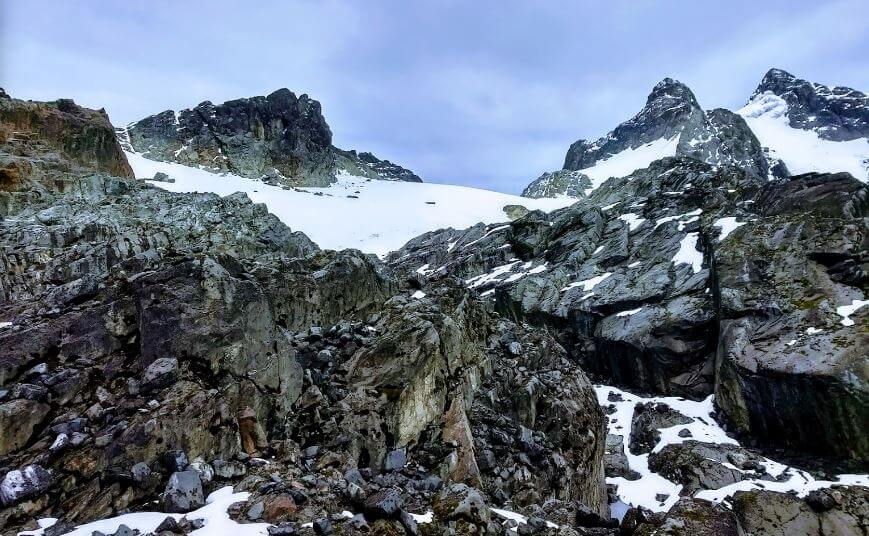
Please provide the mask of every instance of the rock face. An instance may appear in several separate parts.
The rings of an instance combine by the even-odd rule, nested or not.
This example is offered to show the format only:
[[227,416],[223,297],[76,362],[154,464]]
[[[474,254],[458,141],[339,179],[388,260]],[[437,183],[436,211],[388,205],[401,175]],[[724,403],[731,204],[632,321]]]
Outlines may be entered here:
[[530,184],[521,195],[528,197],[584,196],[610,176],[622,177],[647,166],[654,160],[664,157],[681,156],[695,159],[713,166],[737,167],[750,174],[765,178],[769,172],[769,163],[759,142],[742,117],[725,109],[703,110],[691,90],[680,82],[667,77],[654,87],[641,111],[596,141],[578,140],[571,145],[566,155],[563,170],[545,174]]
[[[112,176],[96,162],[72,165],[61,154],[51,180],[66,181],[70,187],[8,204],[12,215],[0,221],[0,474],[3,484],[0,526],[13,530],[42,517],[59,517],[61,528],[159,502],[166,511],[187,512],[202,505],[208,493],[229,484],[255,493],[239,516],[281,524],[312,517],[319,532],[328,534],[334,521],[320,516],[338,507],[359,512],[370,497],[372,530],[418,530],[405,508],[428,511],[445,484],[471,483],[473,494],[456,488],[466,509],[450,510],[437,522],[446,527],[489,526],[487,500],[526,509],[542,501],[568,516],[575,511],[607,516],[607,495],[603,477],[604,421],[589,380],[550,335],[497,316],[478,295],[454,278],[426,284],[423,298],[414,293],[421,282],[409,282],[374,257],[355,251],[325,252],[243,195],[171,194],[125,176]],[[92,127],[78,123],[79,111],[60,128],[71,137],[84,136]],[[21,158],[37,161],[56,148],[35,145]],[[37,183],[39,169],[23,166],[22,186]],[[192,531],[195,521],[181,519],[178,530]],[[46,106],[7,99],[12,107]],[[1,148],[11,154],[15,139]]]
[[104,110],[96,111],[83,108],[68,99],[44,103],[12,99],[0,89],[0,217],[13,213],[31,203],[44,200],[58,193],[83,196],[106,193],[97,189],[114,186],[98,181],[80,180],[96,172],[121,177],[132,177],[133,173],[125,158]]
[[791,127],[815,131],[821,138],[834,141],[845,141],[862,138],[869,138],[869,97],[865,93],[848,87],[828,86],[800,79],[781,69],[771,69],[766,73],[752,97],[769,92],[783,99],[787,104],[787,117]]
[[756,209],[762,218],[745,228],[716,252],[716,267],[721,309],[717,366],[716,399],[732,427],[739,432],[819,454],[832,454],[865,462],[869,459],[869,435],[851,423],[869,420],[869,376],[866,369],[865,348],[869,340],[865,329],[866,309],[858,311],[847,321],[836,312],[840,306],[864,299],[867,277],[864,267],[869,249],[869,230],[865,218],[869,211],[869,191],[847,174],[833,176],[811,175],[766,185],[759,194]]
[[291,186],[325,186],[335,181],[337,172],[342,170],[375,179],[421,182],[420,178],[411,172],[391,162],[378,159],[369,153],[343,151],[332,146],[332,134],[322,113],[320,103],[305,95],[297,96],[284,87],[268,95],[234,100],[217,105],[205,101],[194,108],[178,111],[168,110],[133,123],[119,132],[126,147],[154,160],[174,162],[220,172],[228,172],[254,179],[264,179]]
[[523,197],[538,198],[556,197],[563,195],[574,197],[584,197],[586,192],[592,185],[590,179],[579,171],[564,170],[543,173],[539,178],[535,180],[526,187],[521,194]]
[[865,421],[867,382],[861,349],[865,344],[865,310],[859,309],[844,322],[840,307],[857,306],[865,300],[866,222],[868,188],[848,175],[806,175],[770,182],[741,168],[713,167],[690,158],[664,159],[623,179],[611,178],[578,204],[550,214],[532,213],[505,225],[433,232],[414,239],[387,260],[396,268],[431,279],[454,273],[491,300],[501,314],[552,329],[571,356],[597,377],[648,392],[702,398],[713,392],[724,417],[737,431],[770,444],[831,455],[865,464],[865,431],[856,423]]

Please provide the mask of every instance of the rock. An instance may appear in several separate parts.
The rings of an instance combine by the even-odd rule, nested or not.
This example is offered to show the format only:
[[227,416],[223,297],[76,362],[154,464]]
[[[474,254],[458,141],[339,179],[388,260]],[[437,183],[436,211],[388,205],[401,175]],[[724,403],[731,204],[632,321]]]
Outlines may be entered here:
[[25,446],[30,440],[35,428],[46,418],[50,409],[48,405],[34,400],[18,399],[0,404],[0,456],[13,452]]
[[213,466],[215,476],[225,479],[232,479],[246,474],[247,470],[244,464],[238,462],[228,461],[217,459],[212,462],[212,468]]
[[179,471],[172,474],[166,486],[162,499],[164,511],[178,513],[185,513],[201,507],[205,505],[202,486],[198,473],[191,470],[189,471]]
[[407,463],[406,448],[401,448],[399,449],[395,449],[387,453],[385,462],[384,463],[384,471],[394,471],[402,469]]
[[294,186],[325,186],[334,182],[337,171],[345,170],[354,175],[379,179],[421,182],[420,178],[402,167],[364,152],[344,151],[332,146],[331,132],[321,112],[320,104],[306,95],[297,96],[283,87],[269,95],[233,100],[216,106],[207,100],[194,108],[175,112],[170,110],[145,118],[119,131],[119,138],[133,150],[147,153],[149,158],[164,161],[175,161],[188,165],[200,165],[217,172],[232,171],[239,175],[255,179],[264,177],[272,183]]
[[242,447],[248,455],[253,456],[269,447],[265,432],[259,423],[253,409],[248,407],[238,413],[237,418]]
[[761,463],[764,459],[738,446],[688,441],[683,443],[666,445],[663,449],[649,455],[649,468],[670,480],[684,485],[682,495],[692,495],[702,489],[718,489],[744,479],[758,477],[752,472],[748,472],[748,467],[762,467]]
[[159,534],[163,532],[178,533],[180,532],[178,523],[175,518],[171,516],[167,516],[156,528],[154,531],[155,533]]
[[263,501],[257,501],[248,509],[247,514],[247,518],[251,521],[255,521],[261,519],[263,515],[265,507]]
[[315,534],[322,536],[325,535],[332,534],[333,528],[331,520],[327,518],[323,518],[314,521],[313,527]]
[[386,489],[373,494],[366,499],[364,505],[364,514],[370,519],[398,519],[405,501],[396,489]]
[[263,514],[263,518],[270,523],[275,523],[291,519],[294,517],[298,509],[298,507],[292,495],[286,494],[282,494],[275,496],[269,496],[265,501],[265,506]]
[[160,172],[156,172],[151,180],[158,182],[170,183],[174,183],[176,179],[169,177],[166,173]]
[[131,472],[131,476],[134,482],[141,485],[146,484],[149,480],[151,473],[150,467],[145,462],[139,462],[132,467]]
[[840,495],[831,501],[819,511],[813,508],[810,503],[818,504],[816,498],[811,501],[800,499],[791,495],[764,491],[738,492],[733,496],[733,511],[744,532],[761,536],[783,536],[793,534],[827,534],[834,535],[859,534],[864,532],[865,522],[869,513],[869,491],[862,487],[836,487],[826,492]]
[[177,381],[180,376],[177,359],[170,357],[157,359],[146,368],[142,376],[140,385],[140,389],[145,392],[166,387]]
[[444,521],[459,520],[464,520],[479,526],[485,526],[489,521],[491,517],[490,511],[479,491],[464,484],[452,484],[441,491],[435,500],[433,505],[435,517]]
[[53,483],[53,479],[50,473],[39,465],[27,465],[19,470],[8,471],[0,482],[0,502],[4,506],[9,506],[27,498],[31,498],[46,492]]
[[653,528],[649,525],[639,525],[636,534],[657,534],[669,536],[677,536],[685,534],[697,534],[723,536],[736,536],[744,534],[730,511],[722,505],[716,505],[696,499],[683,498],[667,512],[660,524]]
[[692,422],[692,420],[664,404],[659,403],[655,404],[649,403],[636,406],[631,425],[631,432],[629,445],[630,451],[634,454],[642,454],[650,452],[656,446],[660,439],[659,429]]

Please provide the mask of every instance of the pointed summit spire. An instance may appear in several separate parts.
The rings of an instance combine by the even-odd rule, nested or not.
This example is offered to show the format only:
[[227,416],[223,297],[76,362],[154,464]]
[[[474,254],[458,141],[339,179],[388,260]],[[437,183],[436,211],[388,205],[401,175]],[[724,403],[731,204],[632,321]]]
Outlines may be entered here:
[[686,103],[693,107],[700,107],[695,96],[688,86],[677,80],[667,77],[656,84],[647,98],[646,107],[654,106],[657,102],[665,102],[669,101],[672,105],[679,103]]

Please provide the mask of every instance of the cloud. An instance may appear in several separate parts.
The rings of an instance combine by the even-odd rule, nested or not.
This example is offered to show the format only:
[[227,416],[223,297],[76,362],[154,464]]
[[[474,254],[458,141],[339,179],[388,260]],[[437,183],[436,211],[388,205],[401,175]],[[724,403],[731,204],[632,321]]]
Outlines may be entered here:
[[2,4],[0,82],[13,95],[35,99],[71,97],[88,106],[106,108],[115,122],[123,123],[166,109],[268,93],[282,86],[320,100],[338,146],[370,151],[413,169],[427,180],[482,186],[516,193],[542,172],[561,167],[567,146],[578,138],[597,138],[638,111],[655,82],[671,75],[689,84],[706,107],[742,105],[767,68],[778,65],[805,77],[847,85],[869,85],[867,24],[869,7],[855,0],[820,4],[806,0],[736,0],[726,3],[641,0],[606,2],[491,0],[467,2],[452,0],[424,3],[384,0],[372,3],[333,0],[256,3],[256,9],[225,0],[201,3],[160,0],[72,2],[37,0],[8,0]]

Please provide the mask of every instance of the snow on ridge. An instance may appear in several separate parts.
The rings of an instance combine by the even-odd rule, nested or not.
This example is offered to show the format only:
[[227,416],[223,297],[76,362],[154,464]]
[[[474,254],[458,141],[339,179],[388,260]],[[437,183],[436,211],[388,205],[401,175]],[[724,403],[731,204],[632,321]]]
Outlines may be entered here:
[[598,161],[594,165],[578,171],[588,176],[591,181],[591,186],[584,191],[586,196],[599,187],[608,179],[612,177],[624,177],[639,169],[646,168],[653,162],[662,158],[675,156],[677,151],[679,136],[677,135],[670,138],[661,138],[636,148],[629,148]]
[[401,247],[409,240],[430,231],[448,227],[464,229],[481,222],[489,224],[509,221],[502,208],[507,205],[521,205],[530,210],[550,211],[573,204],[577,200],[568,198],[549,198],[533,199],[470,187],[429,183],[418,183],[372,180],[340,172],[337,182],[328,187],[287,189],[231,174],[219,174],[181,164],[149,160],[140,154],[124,151],[136,177],[148,180],[157,172],[163,172],[175,179],[174,183],[151,183],[162,189],[175,192],[212,192],[222,196],[244,191],[253,202],[266,204],[269,210],[293,230],[303,232],[322,248],[339,250],[353,248],[382,256]]
[[869,182],[869,166],[866,162],[869,157],[869,142],[865,139],[857,139],[849,141],[831,141],[820,138],[815,131],[791,127],[787,116],[788,106],[785,100],[769,91],[754,96],[748,104],[736,112],[744,118],[762,145],[769,148],[773,157],[782,159],[793,175],[811,172],[848,172],[862,182]]

